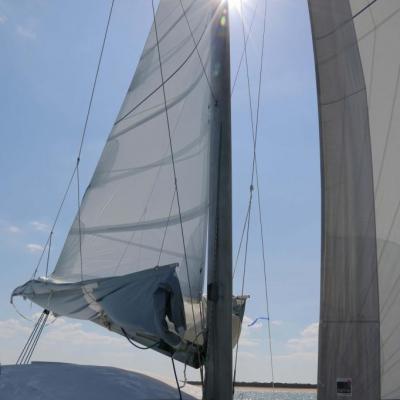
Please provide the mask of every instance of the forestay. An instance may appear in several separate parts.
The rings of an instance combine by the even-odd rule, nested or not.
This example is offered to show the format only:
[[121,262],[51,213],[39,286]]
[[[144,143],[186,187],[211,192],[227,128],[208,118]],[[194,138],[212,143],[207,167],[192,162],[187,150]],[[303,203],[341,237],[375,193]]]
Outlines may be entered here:
[[319,368],[319,399],[335,399],[339,396],[352,394],[352,399],[400,399],[400,187],[399,183],[400,165],[400,108],[399,89],[400,67],[400,2],[396,0],[309,0],[318,80],[322,169],[323,221],[323,244]]
[[[153,24],[129,89],[73,224],[53,273],[46,279],[31,281],[14,291],[13,295],[23,295],[58,314],[93,320],[118,331],[120,325],[135,334],[139,331],[162,338],[172,345],[178,342],[167,331],[178,332],[193,329],[193,310],[199,323],[199,306],[203,290],[209,203],[210,106],[214,101],[209,83],[211,30],[212,22],[219,2],[195,0],[161,0],[155,18],[158,38]],[[153,295],[157,288],[165,289],[161,297],[155,299]],[[157,312],[164,313],[160,321],[155,321]],[[162,76],[165,84],[166,105],[164,101]],[[165,314],[174,325],[166,326]],[[124,291],[121,287],[131,287],[129,292]],[[165,106],[168,110],[169,130]],[[183,301],[185,306],[183,318]]]

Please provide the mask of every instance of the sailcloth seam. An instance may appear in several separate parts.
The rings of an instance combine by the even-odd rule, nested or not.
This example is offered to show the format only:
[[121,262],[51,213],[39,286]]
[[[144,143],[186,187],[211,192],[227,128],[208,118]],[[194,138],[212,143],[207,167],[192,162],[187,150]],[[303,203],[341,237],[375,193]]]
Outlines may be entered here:
[[315,40],[320,40],[325,38],[335,33],[344,26],[351,22],[365,11],[375,3],[377,2],[377,0],[373,0],[356,13],[350,18],[346,20],[339,24],[339,25],[329,32],[320,36],[315,38]]
[[[115,126],[124,120],[139,107],[164,86],[161,84],[152,91],[141,100],[130,110],[121,117],[117,119],[113,126]],[[193,48],[186,58],[175,70],[171,75],[164,80],[164,85],[170,80],[183,68],[185,64],[189,61],[196,50],[196,48]],[[214,11],[213,16],[211,17],[202,33],[202,34],[197,43],[198,44],[200,43],[205,34],[208,29],[217,9],[217,7]]]

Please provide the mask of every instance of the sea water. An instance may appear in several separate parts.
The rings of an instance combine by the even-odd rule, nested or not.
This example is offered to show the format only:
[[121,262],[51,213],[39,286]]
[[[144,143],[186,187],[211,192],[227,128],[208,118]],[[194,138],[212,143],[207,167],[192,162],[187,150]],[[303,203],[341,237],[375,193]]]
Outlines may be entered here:
[[317,397],[316,392],[312,392],[300,391],[299,392],[293,391],[281,391],[273,393],[270,391],[260,391],[254,392],[256,391],[239,391],[235,394],[234,399],[237,400],[316,400]]

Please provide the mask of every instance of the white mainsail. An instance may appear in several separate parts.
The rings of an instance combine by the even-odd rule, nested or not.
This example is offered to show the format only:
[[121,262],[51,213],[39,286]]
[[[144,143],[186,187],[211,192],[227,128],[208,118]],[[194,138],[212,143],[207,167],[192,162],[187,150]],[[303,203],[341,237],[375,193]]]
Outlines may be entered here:
[[323,193],[323,243],[319,367],[319,399],[335,399],[351,389],[353,399],[400,399],[400,186],[399,182],[400,162],[400,106],[399,91],[400,69],[400,2],[396,0],[309,0],[314,42],[319,98]]
[[[205,73],[209,75],[210,22],[213,18],[214,2],[183,1],[184,13],[180,0],[161,2],[156,17],[162,68],[164,78],[171,137],[188,263],[186,264],[180,222],[174,174],[164,102],[154,23],[150,32],[134,77],[89,186],[84,196],[80,210],[81,223],[82,263],[80,259],[78,215],[73,225],[52,276],[59,281],[78,281],[85,279],[124,275],[160,265],[179,263],[177,271],[184,295],[198,300],[202,294],[208,206],[209,159],[209,117],[208,106],[211,100],[210,91]],[[190,295],[187,279],[187,266],[193,291]]]
[[[12,295],[22,295],[57,314],[92,320],[120,333],[122,328],[134,339],[153,345],[160,338],[171,347],[179,344],[178,334],[201,345],[204,339],[198,336],[206,317],[201,315],[204,274],[206,259],[210,193],[210,139],[213,109],[216,103],[212,90],[210,76],[221,67],[215,58],[213,69],[211,63],[212,27],[221,12],[221,1],[181,0],[161,0],[150,32],[132,82],[71,229],[53,273],[48,278],[33,280],[16,289]],[[200,360],[192,361],[185,356],[185,362],[198,365]],[[170,351],[160,344],[161,351]]]

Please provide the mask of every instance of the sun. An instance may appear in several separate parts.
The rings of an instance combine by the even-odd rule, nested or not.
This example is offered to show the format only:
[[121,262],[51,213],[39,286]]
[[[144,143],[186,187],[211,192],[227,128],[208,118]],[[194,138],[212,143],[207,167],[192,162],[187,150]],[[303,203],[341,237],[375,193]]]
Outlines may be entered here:
[[[242,7],[242,1],[243,3],[246,1],[244,0],[228,0],[230,8],[235,10],[237,13],[241,14]],[[244,3],[243,5],[244,7]]]

